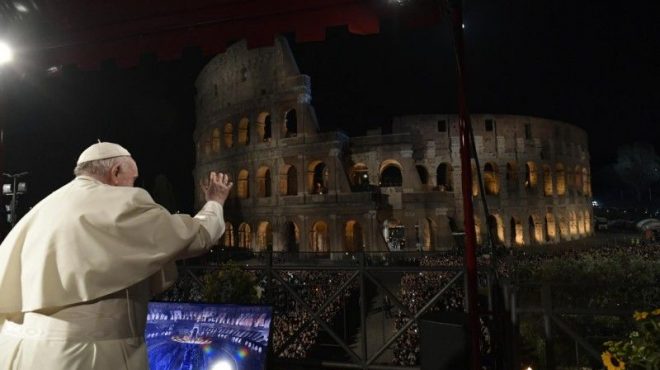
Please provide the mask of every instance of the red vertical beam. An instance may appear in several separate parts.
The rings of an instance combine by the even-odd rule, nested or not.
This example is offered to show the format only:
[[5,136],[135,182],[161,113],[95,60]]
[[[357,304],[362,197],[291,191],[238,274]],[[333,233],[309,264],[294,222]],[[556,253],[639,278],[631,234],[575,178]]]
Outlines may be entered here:
[[480,357],[480,328],[478,306],[476,248],[476,238],[472,197],[472,169],[470,153],[471,145],[470,140],[471,124],[468,111],[465,89],[464,43],[463,30],[462,0],[452,1],[452,19],[455,53],[457,65],[460,145],[460,150],[462,174],[462,186],[465,238],[465,266],[467,281],[468,327],[470,334],[471,358],[470,370],[481,370]]

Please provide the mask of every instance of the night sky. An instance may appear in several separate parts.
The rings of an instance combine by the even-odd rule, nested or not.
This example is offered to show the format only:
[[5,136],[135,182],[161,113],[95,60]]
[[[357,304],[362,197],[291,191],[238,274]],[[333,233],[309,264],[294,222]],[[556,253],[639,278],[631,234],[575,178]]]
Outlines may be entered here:
[[[594,173],[615,160],[617,145],[645,140],[658,148],[660,115],[660,35],[657,6],[653,1],[603,2],[509,0],[505,1],[465,0],[466,51],[469,107],[471,112],[531,115],[569,122],[587,130]],[[121,70],[107,62],[101,70],[83,72],[71,66],[54,75],[19,67],[1,72],[0,121],[4,129],[5,149],[1,162],[3,172],[29,171],[29,194],[23,197],[23,207],[31,205],[72,178],[72,170],[79,153],[97,139],[122,143],[135,155],[142,174],[137,184],[151,190],[156,174],[166,174],[176,190],[179,210],[192,212],[192,189],[194,110],[194,78],[210,57],[193,48],[186,50],[180,60],[162,62],[147,54],[138,67]],[[367,128],[386,124],[397,114],[456,113],[456,72],[449,24],[446,20],[430,28],[410,29],[386,20],[379,35],[365,36],[350,35],[344,28],[329,28],[326,41],[291,45],[302,73],[311,76],[313,99],[322,130],[342,129],[357,136]],[[595,197],[600,185],[594,181]]]

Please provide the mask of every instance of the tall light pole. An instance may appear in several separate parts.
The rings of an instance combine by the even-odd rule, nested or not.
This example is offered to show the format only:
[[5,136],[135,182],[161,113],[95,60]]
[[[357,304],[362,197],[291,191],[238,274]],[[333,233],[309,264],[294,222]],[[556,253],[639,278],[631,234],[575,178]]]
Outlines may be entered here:
[[13,183],[9,184],[3,184],[2,189],[3,195],[11,196],[10,204],[5,206],[7,211],[7,220],[10,224],[13,229],[17,219],[16,212],[17,203],[18,201],[17,196],[23,194],[27,191],[26,182],[18,182],[19,178],[29,174],[28,172],[20,172],[22,173],[13,174],[3,173],[3,176],[13,179]]

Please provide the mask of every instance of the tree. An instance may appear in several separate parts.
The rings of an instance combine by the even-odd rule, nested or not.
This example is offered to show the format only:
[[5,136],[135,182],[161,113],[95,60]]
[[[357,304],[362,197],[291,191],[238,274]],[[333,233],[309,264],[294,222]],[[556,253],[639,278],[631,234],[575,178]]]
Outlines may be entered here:
[[647,143],[638,143],[630,145],[624,145],[618,148],[617,155],[617,160],[614,165],[614,169],[624,183],[630,187],[635,193],[638,201],[642,202],[642,196],[649,190],[651,185],[660,179],[660,157],[656,154],[653,146]]

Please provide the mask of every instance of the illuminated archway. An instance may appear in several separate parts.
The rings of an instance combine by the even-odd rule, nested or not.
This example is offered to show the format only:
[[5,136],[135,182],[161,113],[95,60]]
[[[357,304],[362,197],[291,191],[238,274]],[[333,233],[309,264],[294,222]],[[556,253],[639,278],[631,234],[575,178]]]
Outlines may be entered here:
[[220,129],[218,128],[214,128],[212,132],[211,143],[211,151],[214,153],[219,153],[220,149],[221,137]]
[[556,166],[556,171],[557,191],[557,195],[562,196],[564,196],[566,192],[566,176],[564,167],[562,163],[557,163]]
[[263,166],[258,169],[257,174],[257,197],[271,197],[271,189],[272,187],[270,170],[267,166]]
[[554,192],[553,189],[553,183],[552,172],[550,166],[544,164],[543,169],[544,191],[544,195],[547,196],[552,196]]
[[298,192],[297,187],[298,183],[297,174],[297,170],[295,166],[287,164],[282,166],[280,174],[279,189],[281,195],[297,195]]
[[251,228],[249,224],[245,223],[241,223],[239,227],[239,247],[244,248],[250,248],[251,246]]
[[390,159],[383,162],[380,167],[380,186],[385,187],[398,187],[402,186],[403,179],[402,172],[402,168],[401,164],[397,161]]
[[287,138],[292,137],[296,137],[298,132],[298,128],[297,115],[296,109],[291,109],[285,114],[284,125],[284,137]]
[[233,145],[233,127],[232,123],[226,123],[224,127],[224,139],[225,147],[230,149]]
[[284,251],[293,252],[298,252],[300,243],[300,232],[296,222],[288,221],[284,223],[282,231],[283,239],[283,245]]
[[258,116],[257,121],[257,125],[256,129],[258,137],[261,142],[267,142],[271,141],[272,135],[272,131],[271,116],[269,112],[261,112]]
[[536,187],[538,179],[537,168],[536,164],[532,161],[528,161],[526,164],[526,168],[525,187],[528,189],[533,189]]
[[485,163],[484,169],[483,178],[485,190],[486,194],[491,195],[499,195],[499,183],[497,165],[491,162]]
[[344,250],[350,252],[357,252],[363,250],[364,240],[364,236],[363,231],[361,226],[358,221],[352,220],[346,221],[344,232]]
[[272,251],[272,247],[273,239],[271,224],[266,221],[262,221],[259,225],[257,230],[257,234],[256,247],[257,251]]
[[369,184],[368,167],[363,163],[357,163],[351,167],[350,174],[350,178],[351,184],[355,190],[368,190],[370,183]]
[[327,194],[328,190],[328,185],[329,171],[325,163],[319,160],[317,160],[309,163],[307,170],[307,180],[308,192],[312,194]]
[[314,223],[312,229],[310,233],[310,238],[311,250],[314,252],[327,252],[330,250],[329,241],[329,237],[328,228],[327,224],[323,221],[318,221]]
[[239,122],[238,133],[238,143],[242,145],[248,145],[249,143],[249,122],[248,118],[243,117]]
[[436,183],[438,190],[445,191],[453,191],[452,176],[452,168],[451,164],[447,163],[441,163],[436,170]]
[[239,173],[237,185],[238,193],[238,197],[242,199],[244,199],[248,198],[250,194],[249,191],[249,174],[247,170],[243,169]]
[[223,235],[222,241],[222,245],[225,247],[233,247],[235,246],[234,231],[233,225],[229,222],[225,222],[225,231]]

